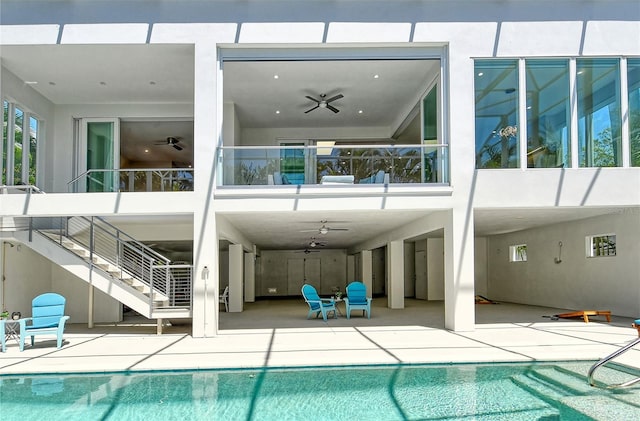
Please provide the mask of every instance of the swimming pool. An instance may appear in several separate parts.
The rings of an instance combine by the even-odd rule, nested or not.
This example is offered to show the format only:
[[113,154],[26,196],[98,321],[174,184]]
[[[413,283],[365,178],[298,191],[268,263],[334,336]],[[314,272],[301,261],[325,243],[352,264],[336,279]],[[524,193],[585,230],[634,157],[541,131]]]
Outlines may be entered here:
[[[593,419],[573,401],[616,397],[610,392],[589,387],[584,378],[591,363],[506,364],[473,364],[321,368],[163,372],[18,376],[0,376],[0,417],[3,421],[14,420],[183,420],[421,420],[477,419],[484,420],[524,420]],[[609,378],[640,375],[632,371],[607,368]],[[615,410],[615,405],[608,404],[608,414]]]

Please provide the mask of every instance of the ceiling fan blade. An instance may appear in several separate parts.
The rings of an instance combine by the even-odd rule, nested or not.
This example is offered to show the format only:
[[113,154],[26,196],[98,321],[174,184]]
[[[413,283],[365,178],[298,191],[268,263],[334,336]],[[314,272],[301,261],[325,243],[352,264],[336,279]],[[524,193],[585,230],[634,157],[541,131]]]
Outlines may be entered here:
[[339,94],[329,99],[325,100],[325,101],[327,104],[333,101],[340,99],[344,97],[342,94]]
[[307,113],[308,113],[320,107],[318,106],[320,105],[316,105],[316,106],[304,112]]
[[312,97],[307,95],[308,96],[304,96],[307,98],[317,103],[320,103],[321,101],[316,99]]
[[350,229],[346,228],[329,228],[328,226],[329,231],[347,231]]
[[180,151],[184,150],[183,149],[182,147],[176,144],[171,145],[177,150]]
[[338,109],[329,104],[326,104],[326,108],[334,112],[334,113],[338,113],[339,111]]
[[301,230],[298,232],[317,232],[320,230],[318,229],[311,229],[307,230]]

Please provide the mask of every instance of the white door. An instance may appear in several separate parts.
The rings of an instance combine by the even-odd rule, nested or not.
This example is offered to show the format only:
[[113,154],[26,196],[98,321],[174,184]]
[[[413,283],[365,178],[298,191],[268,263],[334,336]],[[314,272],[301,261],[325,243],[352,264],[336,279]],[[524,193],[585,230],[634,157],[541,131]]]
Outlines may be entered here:
[[120,129],[119,118],[87,118],[82,120],[82,133],[78,155],[78,175],[86,174],[80,178],[77,191],[103,192],[119,190],[119,173],[113,170],[119,169],[120,159],[120,140],[119,135]]
[[415,298],[417,299],[428,300],[427,291],[427,271],[426,256],[424,251],[419,251],[415,253],[415,273],[416,277],[415,290]]

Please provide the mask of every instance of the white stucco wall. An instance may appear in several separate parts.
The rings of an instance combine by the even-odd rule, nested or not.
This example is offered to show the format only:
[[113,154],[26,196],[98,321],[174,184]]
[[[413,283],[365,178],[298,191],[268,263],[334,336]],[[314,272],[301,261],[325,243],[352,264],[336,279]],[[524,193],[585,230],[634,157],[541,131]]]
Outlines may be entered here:
[[[607,215],[503,235],[488,237],[488,294],[491,299],[519,303],[577,310],[585,309],[610,310],[617,316],[637,317],[640,312],[640,243],[640,210],[632,209],[616,214]],[[609,257],[586,258],[585,240],[586,236],[615,233],[617,237],[617,255]],[[523,262],[509,262],[509,245],[527,244],[527,260]],[[557,264],[553,261],[559,254],[559,240],[562,244],[562,263]]]
[[[4,282],[2,282],[2,303],[5,309],[10,312],[19,311],[23,317],[31,317],[31,301],[38,295],[47,292],[59,292],[54,290],[51,275],[51,266],[50,261],[21,244],[14,241],[4,244],[4,266],[3,270]],[[13,248],[8,244],[14,244]]]
[[[31,302],[36,296],[46,292],[55,292],[64,296],[66,300],[65,314],[70,316],[69,323],[87,323],[88,317],[88,283],[76,277],[29,248],[24,244],[13,241],[14,247],[5,244],[5,256],[3,292],[2,302],[9,312],[20,311],[23,317],[31,317]],[[96,290],[94,301],[94,322],[116,322],[121,320],[121,304],[107,295]]]

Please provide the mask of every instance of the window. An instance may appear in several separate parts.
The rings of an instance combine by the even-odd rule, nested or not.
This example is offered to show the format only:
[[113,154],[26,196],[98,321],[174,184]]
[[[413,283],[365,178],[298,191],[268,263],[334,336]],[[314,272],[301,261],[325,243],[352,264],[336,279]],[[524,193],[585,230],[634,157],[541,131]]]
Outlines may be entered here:
[[527,168],[543,168],[568,167],[570,162],[569,147],[569,83],[568,60],[526,60],[526,103],[527,125]]
[[[527,168],[550,168],[569,167],[573,158],[579,167],[620,167],[628,158],[631,166],[640,167],[640,57],[626,59],[626,68],[619,58],[576,58],[574,74],[570,72],[572,59],[481,59],[475,61],[475,138],[476,168],[480,169],[525,167],[525,160]],[[629,138],[622,139],[623,129],[622,109],[628,102]],[[622,99],[621,69],[626,70],[628,96]],[[622,141],[629,142],[629,156],[623,160]],[[570,80],[575,80],[575,95],[570,95]],[[571,147],[571,139],[578,140],[574,151]],[[521,158],[519,149],[527,147]],[[572,133],[572,121],[578,124]],[[526,74],[519,76],[519,70]]]
[[0,164],[3,185],[36,184],[37,162],[37,148],[40,125],[40,121],[18,105],[4,100],[3,107],[2,157]]
[[606,234],[604,235],[600,235],[587,237],[587,257],[595,257],[616,256],[616,234]]
[[621,130],[620,79],[619,63],[618,59],[576,59],[577,70],[576,81],[578,104],[578,117],[579,167],[610,167],[621,166]]
[[475,62],[475,101],[476,115],[475,119],[476,159],[476,168],[515,168],[519,167],[518,105],[518,60],[480,60]]
[[640,167],[640,59],[629,59],[627,63],[628,77],[629,126],[630,140],[631,166]]
[[521,244],[519,245],[513,245],[509,247],[509,254],[510,262],[527,262],[527,244]]

